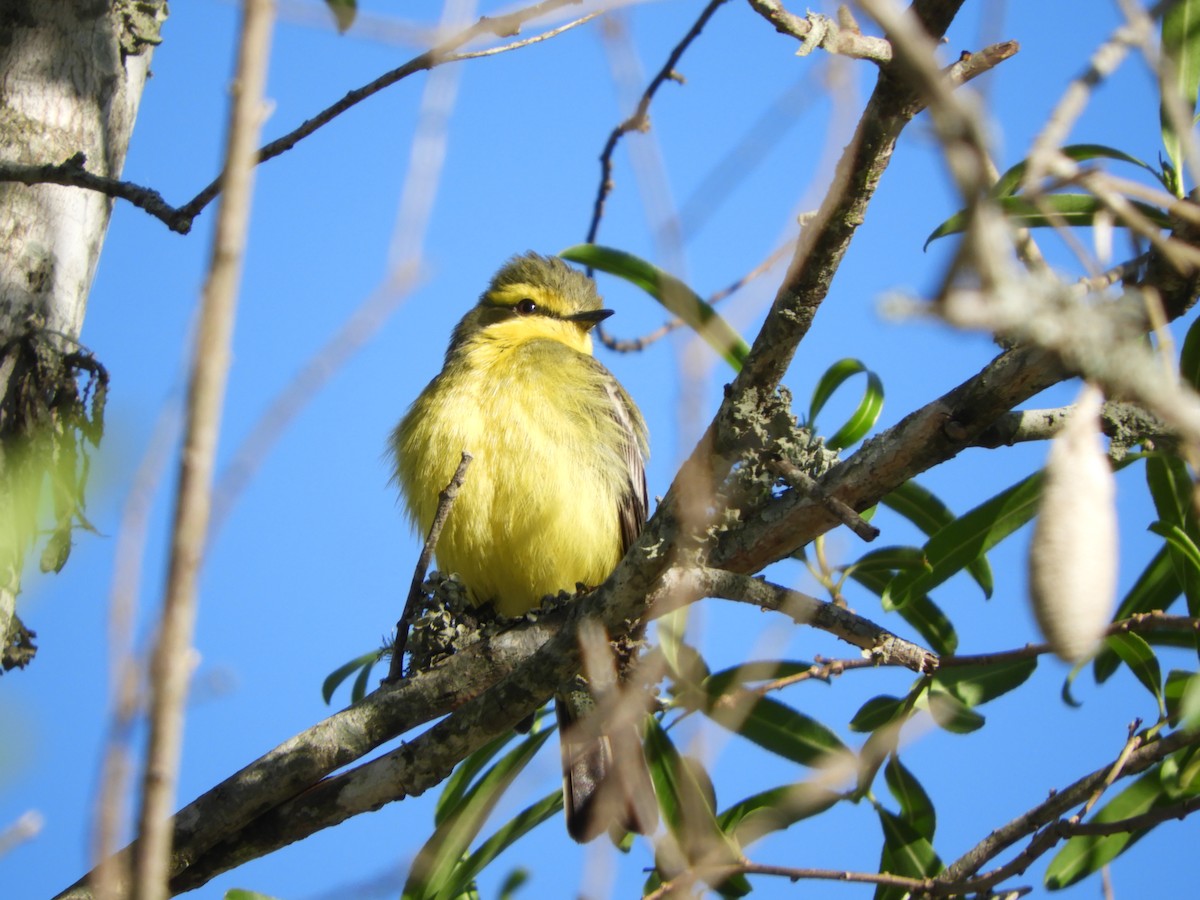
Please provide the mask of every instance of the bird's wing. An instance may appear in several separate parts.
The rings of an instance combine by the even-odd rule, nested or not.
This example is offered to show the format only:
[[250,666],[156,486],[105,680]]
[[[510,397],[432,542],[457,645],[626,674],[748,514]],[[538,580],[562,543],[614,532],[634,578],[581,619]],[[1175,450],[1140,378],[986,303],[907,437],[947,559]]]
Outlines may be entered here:
[[648,509],[648,497],[645,474],[645,466],[648,444],[646,425],[638,409],[629,395],[616,379],[598,362],[594,363],[606,376],[603,381],[609,399],[612,416],[621,428],[624,437],[622,449],[628,473],[628,482],[619,502],[618,512],[623,554],[638,537],[646,521]]

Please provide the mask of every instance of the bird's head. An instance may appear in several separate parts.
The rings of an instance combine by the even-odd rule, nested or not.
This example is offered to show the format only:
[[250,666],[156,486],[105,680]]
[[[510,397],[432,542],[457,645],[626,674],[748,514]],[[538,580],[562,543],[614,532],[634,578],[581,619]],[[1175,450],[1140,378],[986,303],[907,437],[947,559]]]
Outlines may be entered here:
[[590,354],[592,349],[590,331],[601,321],[611,315],[612,311],[604,308],[593,281],[556,257],[546,257],[531,252],[510,259],[496,274],[474,308],[461,320],[453,335],[449,354],[472,339],[484,339],[515,343],[543,339],[557,340],[581,352]]

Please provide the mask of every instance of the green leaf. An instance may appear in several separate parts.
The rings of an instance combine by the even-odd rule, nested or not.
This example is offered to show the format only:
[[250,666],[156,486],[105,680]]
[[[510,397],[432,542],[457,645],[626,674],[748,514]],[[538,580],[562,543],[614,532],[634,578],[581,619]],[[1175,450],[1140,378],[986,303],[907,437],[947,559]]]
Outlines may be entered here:
[[985,724],[985,718],[971,709],[955,696],[945,691],[931,688],[928,695],[928,706],[932,717],[937,724],[948,732],[959,734],[966,734],[977,730]]
[[[1181,101],[1189,119],[1195,114],[1198,88],[1200,84],[1200,3],[1195,0],[1182,0],[1168,8],[1163,16],[1161,26],[1162,49],[1164,57],[1171,62],[1169,70],[1174,76],[1173,83],[1163,83],[1163,91],[1174,90]],[[1185,162],[1181,137],[1176,131],[1164,103],[1159,104],[1164,148],[1176,173],[1185,171]],[[1176,196],[1182,197],[1186,194],[1181,181],[1175,187]]]
[[737,846],[745,847],[764,836],[787,828],[800,820],[820,814],[842,799],[841,795],[818,784],[810,782],[800,782],[767,790],[737,802],[718,816],[718,822],[722,830],[733,836]]
[[[1077,836],[1069,839],[1048,866],[1044,881],[1047,888],[1054,890],[1067,887],[1092,874],[1111,861],[1145,834],[1146,830],[1105,836]],[[1137,778],[1099,811],[1090,821],[1098,823],[1114,822],[1146,813],[1169,802],[1160,782],[1158,771],[1150,771]]]
[[720,697],[733,687],[752,683],[769,682],[811,670],[813,663],[805,661],[775,660],[757,660],[724,669],[705,678],[702,685],[709,697]]
[[[361,669],[362,673],[358,676],[358,681],[365,683],[374,665],[380,658],[379,650],[373,650],[346,663],[327,676],[322,684],[322,696],[327,705],[331,703],[334,694],[339,686],[353,673]],[[352,692],[352,702],[357,702],[363,695],[355,696],[359,689],[357,682]]]
[[846,571],[863,571],[874,572],[883,571],[893,574],[898,570],[913,570],[918,569],[926,571],[931,569],[922,549],[909,546],[889,546],[871,550],[854,562],[846,567]]
[[1195,617],[1200,609],[1200,550],[1190,534],[1177,524],[1164,522],[1160,520],[1150,524],[1149,530],[1167,540],[1167,547],[1177,579],[1183,584],[1188,603],[1189,613]]
[[924,595],[970,564],[1033,518],[1041,493],[1043,473],[1037,472],[981,504],[940,529],[926,543],[924,550],[931,567],[929,571],[900,573],[889,586],[883,599],[901,609],[912,597]]
[[883,405],[884,393],[881,379],[858,359],[847,358],[837,361],[825,371],[814,390],[809,411],[807,426],[815,432],[817,416],[837,388],[849,378],[860,373],[866,375],[867,383],[858,405],[847,421],[831,436],[825,440],[825,445],[832,450],[842,449],[855,443],[867,434],[877,421]]
[[1189,327],[1182,346],[1179,365],[1181,377],[1195,389],[1200,389],[1200,318],[1197,318]]
[[456,811],[466,796],[477,774],[481,771],[511,742],[517,738],[517,732],[509,731],[495,738],[473,753],[466,757],[446,780],[435,807],[434,819],[435,825],[440,825]]
[[[910,521],[928,537],[955,521],[955,515],[939,498],[914,480],[910,480],[883,498],[881,503]],[[994,587],[994,579],[986,556],[980,556],[966,567],[968,572],[984,592],[985,597],[991,599]]]
[[527,737],[489,769],[467,793],[451,814],[446,815],[416,856],[401,895],[404,900],[454,897],[455,873],[465,852],[508,787],[555,730],[545,729]]
[[530,877],[528,870],[523,868],[516,868],[507,875],[501,885],[498,894],[499,900],[511,900],[515,895],[517,891],[527,883]]
[[[699,864],[702,868],[698,874],[703,875],[703,869],[736,865],[741,856],[739,848],[721,828],[709,800],[707,787],[698,780],[696,770],[683,759],[658,721],[652,717],[647,724],[645,739],[647,759],[665,825],[685,859],[670,861],[671,868]],[[744,875],[738,874],[720,881],[721,891],[740,896],[750,892],[751,886]]]
[[865,702],[854,715],[849,724],[851,730],[857,732],[871,732],[895,720],[907,710],[907,700],[889,695],[878,695]]
[[1146,641],[1135,633],[1118,633],[1105,638],[1105,644],[1115,652],[1154,697],[1159,707],[1160,714],[1165,714],[1161,669],[1154,651]]
[[703,712],[713,721],[778,755],[803,765],[813,766],[829,762],[832,754],[849,754],[849,750],[831,730],[814,719],[772,698],[760,696],[748,691],[740,690],[711,694]]
[[932,844],[936,828],[936,812],[932,803],[926,792],[912,773],[902,764],[897,756],[893,755],[889,760],[884,771],[885,780],[889,789],[901,808],[900,817],[920,835]]
[[749,352],[749,345],[711,306],[681,281],[636,256],[615,249],[593,244],[578,244],[558,253],[561,258],[615,275],[641,288],[661,303],[668,311],[682,320],[721,355],[735,370],[739,370]]
[[[1115,148],[1097,144],[1064,145],[1059,152],[1073,160],[1079,162],[1100,158],[1104,158],[1131,163],[1145,170],[1157,178],[1159,174],[1154,168],[1141,160]],[[998,179],[991,192],[993,197],[998,198],[1013,196],[1019,187],[1027,169],[1028,161],[1024,160],[1010,168]]]
[[[904,606],[898,610],[890,603],[883,604],[886,611],[895,611],[918,632],[934,651],[941,655],[949,655],[954,653],[958,645],[957,635],[953,625],[937,605],[925,595],[910,598]],[[852,569],[849,577],[883,598],[894,576],[882,573]]]
[[[942,870],[943,866],[929,840],[903,819],[881,808],[877,809],[884,837],[879,871],[914,878],[925,878],[933,876]],[[898,900],[910,896],[908,892],[896,887],[880,885],[875,892],[875,900]]]
[[934,685],[952,695],[969,707],[974,707],[990,701],[1020,686],[1030,677],[1037,667],[1037,658],[1006,660],[990,664],[967,666],[942,666],[933,678]]
[[324,0],[334,17],[339,33],[344,34],[352,25],[356,17],[357,7],[356,0]]
[[1168,673],[1164,689],[1164,703],[1172,725],[1189,729],[1196,727],[1200,722],[1200,674],[1179,670],[1172,670]]
[[223,896],[224,900],[276,900],[272,896],[249,890],[235,888],[227,890]]
[[[1164,547],[1157,553],[1125,595],[1113,617],[1113,621],[1119,621],[1134,615],[1155,610],[1168,610],[1182,590],[1168,548]],[[1119,657],[1111,650],[1105,647],[1098,653],[1093,662],[1093,674],[1097,683],[1102,683],[1119,667]]]
[[[438,896],[451,900],[457,896],[502,852],[530,831],[561,812],[563,805],[562,789],[556,789],[538,802],[527,807],[498,829],[471,854],[457,865],[448,880],[448,890],[443,890]],[[518,880],[501,893],[512,894],[528,877],[520,878],[521,870],[515,870],[508,878],[518,876]]]
[[[1015,228],[1055,227],[1061,224],[1070,227],[1092,226],[1097,214],[1108,211],[1108,207],[1091,194],[1054,193],[1045,195],[1036,204],[1022,195],[998,198],[996,202],[1005,216]],[[936,239],[964,231],[970,220],[970,213],[964,210],[955,214],[938,226],[925,241],[925,248]],[[1145,203],[1126,198],[1126,202],[1153,223],[1164,228],[1169,227],[1169,219],[1164,210]]]

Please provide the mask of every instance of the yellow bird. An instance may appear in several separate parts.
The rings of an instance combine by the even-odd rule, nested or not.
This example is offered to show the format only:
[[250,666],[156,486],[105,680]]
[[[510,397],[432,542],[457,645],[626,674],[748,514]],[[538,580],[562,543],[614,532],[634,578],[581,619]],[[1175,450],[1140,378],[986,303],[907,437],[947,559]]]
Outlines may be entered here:
[[[503,616],[517,617],[539,606],[546,596],[604,582],[643,527],[648,509],[644,467],[648,452],[647,430],[639,409],[614,376],[592,356],[591,330],[613,312],[603,308],[593,281],[556,258],[527,253],[506,263],[453,332],[442,370],[417,398],[392,435],[396,477],[415,527],[426,534],[434,517],[440,492],[452,478],[464,449],[474,457],[435,550],[440,571],[457,573],[476,604],[490,603]],[[653,829],[658,816],[652,786],[636,736],[589,728],[590,738],[570,729],[587,708],[586,692],[567,686],[555,696],[563,756],[565,806],[569,833],[577,840],[587,842],[613,825],[642,833]]]

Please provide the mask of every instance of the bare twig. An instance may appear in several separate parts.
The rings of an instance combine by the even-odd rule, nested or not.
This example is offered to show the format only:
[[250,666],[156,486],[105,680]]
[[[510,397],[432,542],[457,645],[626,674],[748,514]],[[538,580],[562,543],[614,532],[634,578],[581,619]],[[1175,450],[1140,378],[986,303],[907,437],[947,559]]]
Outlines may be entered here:
[[879,529],[862,518],[855,510],[835,496],[825,493],[817,482],[797,465],[786,459],[777,459],[768,463],[768,467],[793,487],[822,505],[863,540],[869,542],[874,540],[880,533]]
[[796,55],[807,55],[818,47],[830,53],[884,64],[892,60],[892,47],[886,39],[863,35],[845,6],[840,8],[838,20],[819,14],[809,12],[803,17],[791,13],[777,0],[750,0],[751,7],[773,25],[777,32],[797,38],[802,46]]
[[229,352],[251,200],[255,148],[263,117],[263,101],[273,17],[272,0],[246,0],[243,9],[234,94],[225,154],[224,199],[219,212],[195,345],[173,526],[170,560],[162,614],[151,666],[150,736],[144,773],[139,824],[141,839],[134,886],[134,900],[163,900],[167,895],[172,811],[181,743],[183,712],[192,662],[191,644],[196,605],[196,582],[207,530],[212,472],[229,361]]
[[798,624],[816,627],[858,647],[880,664],[898,664],[919,673],[931,673],[938,668],[939,660],[935,654],[895,635],[872,622],[833,604],[762,580],[715,569],[702,569],[690,573],[702,595],[741,602],[785,613]]
[[[473,25],[371,82],[352,91],[287,134],[261,147],[257,152],[256,164],[267,161],[287,151],[341,114],[371,96],[415,73],[432,69],[445,63],[492,56],[541,42],[591,20],[596,14],[588,15],[539,35],[482,51],[454,53],[456,49],[483,35],[509,36],[517,33],[525,23],[578,0],[544,0],[535,5],[496,17],[483,16]],[[183,206],[173,208],[155,191],[135,184],[91,174],[84,169],[85,158],[80,154],[58,165],[30,166],[0,163],[0,181],[14,181],[26,184],[49,183],[80,187],[128,201],[159,219],[174,232],[188,234],[195,219],[222,191],[224,176],[219,176]]]
[[440,493],[438,505],[413,575],[402,616],[397,623],[389,671],[384,683],[392,683],[399,680],[403,673],[403,660],[412,619],[423,595],[423,583],[442,531],[474,456],[464,450],[455,472],[450,481]]
[[700,33],[716,11],[727,0],[710,0],[689,30],[669,55],[665,63],[646,88],[634,112],[623,122],[613,129],[600,156],[601,172],[600,185],[594,202],[592,219],[587,232],[586,242],[591,243],[595,241],[607,198],[614,185],[612,179],[612,157],[617,145],[624,135],[632,131],[642,131],[649,128],[648,109],[658,89],[674,76],[675,68],[683,54]]

